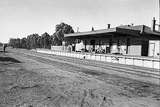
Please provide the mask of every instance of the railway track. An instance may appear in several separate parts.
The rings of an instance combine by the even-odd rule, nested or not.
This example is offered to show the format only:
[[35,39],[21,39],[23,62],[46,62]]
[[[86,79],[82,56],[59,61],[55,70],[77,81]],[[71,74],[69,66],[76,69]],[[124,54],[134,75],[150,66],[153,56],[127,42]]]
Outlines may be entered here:
[[[47,54],[33,52],[29,52],[27,51],[24,53],[19,53],[22,54],[26,57],[28,57],[39,61],[43,63],[48,63],[46,64],[54,65],[55,63],[59,63],[56,65],[60,65],[58,67],[64,70],[67,69],[72,72],[81,72],[92,75],[97,76],[107,74],[115,74],[128,78],[132,78],[132,76],[135,80],[137,77],[144,82],[146,82],[150,81],[153,83],[158,84],[159,84],[160,77],[159,72],[160,71],[156,70],[145,68],[133,66],[130,66],[118,64],[109,63],[97,61],[88,60],[84,59],[80,59],[71,57],[60,56]],[[76,68],[76,71],[71,69],[73,68],[72,67]],[[154,81],[153,81],[150,80],[154,79]],[[156,82],[156,83],[154,82],[155,80]],[[82,66],[84,67],[81,67]],[[69,67],[71,68],[68,68]],[[144,78],[146,79],[143,79]]]

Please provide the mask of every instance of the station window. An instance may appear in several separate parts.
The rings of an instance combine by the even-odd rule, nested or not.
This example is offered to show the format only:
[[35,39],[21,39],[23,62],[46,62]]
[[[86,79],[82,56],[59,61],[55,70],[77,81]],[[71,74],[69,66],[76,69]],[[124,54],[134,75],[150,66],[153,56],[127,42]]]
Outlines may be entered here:
[[127,46],[130,46],[130,40],[131,39],[127,38]]
[[82,41],[80,39],[76,39],[76,43],[80,43]]
[[120,40],[117,41],[117,46],[120,46]]

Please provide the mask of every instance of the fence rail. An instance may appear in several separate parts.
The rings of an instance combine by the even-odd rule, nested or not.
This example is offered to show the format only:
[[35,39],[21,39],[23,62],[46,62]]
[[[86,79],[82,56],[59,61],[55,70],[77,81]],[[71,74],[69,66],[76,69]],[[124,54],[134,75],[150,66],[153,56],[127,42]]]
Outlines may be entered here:
[[130,56],[116,55],[100,54],[89,53],[79,52],[70,52],[62,51],[58,51],[43,49],[37,49],[36,51],[38,52],[50,54],[65,56],[77,58],[92,60],[101,61],[115,63],[130,65],[145,67],[150,68],[156,69],[160,69],[160,60],[158,58],[142,57]]

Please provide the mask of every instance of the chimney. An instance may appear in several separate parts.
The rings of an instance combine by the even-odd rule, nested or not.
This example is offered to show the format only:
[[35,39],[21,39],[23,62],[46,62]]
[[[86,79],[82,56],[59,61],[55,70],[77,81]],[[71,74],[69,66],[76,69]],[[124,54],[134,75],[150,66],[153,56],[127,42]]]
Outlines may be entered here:
[[155,31],[155,27],[156,23],[155,17],[153,17],[151,28],[152,31]]
[[108,24],[107,25],[107,29],[110,29],[110,26],[112,25]]
[[94,31],[94,27],[92,27],[91,31]]
[[140,34],[143,34],[145,29],[145,28],[144,24],[141,29]]
[[77,27],[77,32],[79,32],[79,27]]
[[134,26],[134,23],[131,23],[131,26]]

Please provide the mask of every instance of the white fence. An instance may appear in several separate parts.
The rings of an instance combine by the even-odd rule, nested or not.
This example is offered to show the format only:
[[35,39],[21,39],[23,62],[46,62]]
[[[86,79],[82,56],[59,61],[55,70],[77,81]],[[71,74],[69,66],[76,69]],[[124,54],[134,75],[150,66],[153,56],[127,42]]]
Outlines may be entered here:
[[37,52],[51,54],[65,56],[78,58],[92,60],[101,61],[115,63],[130,65],[132,65],[151,68],[158,69],[160,69],[160,60],[158,59],[147,57],[136,57],[130,56],[114,55],[100,54],[84,53],[76,52],[72,52],[58,51],[41,49],[37,49]]

